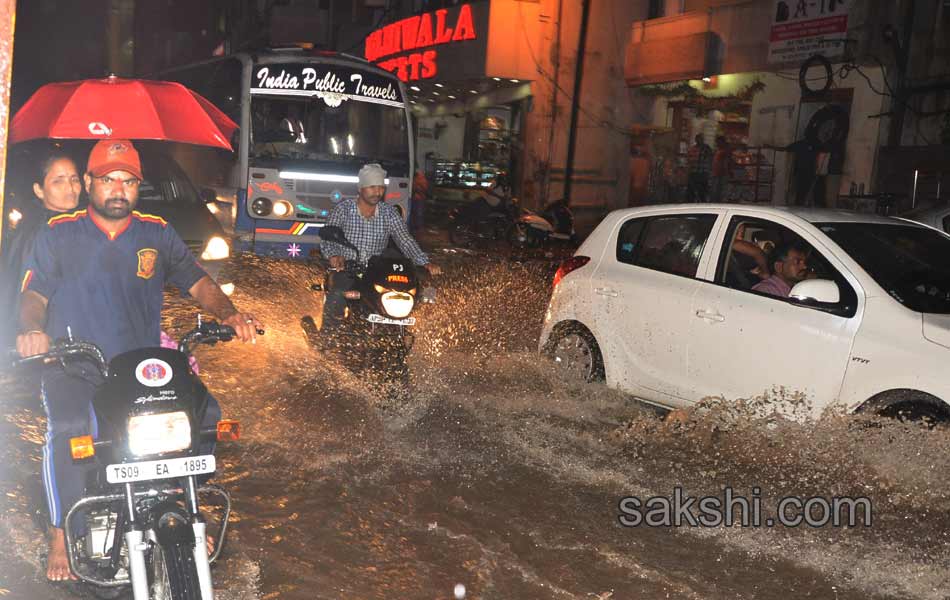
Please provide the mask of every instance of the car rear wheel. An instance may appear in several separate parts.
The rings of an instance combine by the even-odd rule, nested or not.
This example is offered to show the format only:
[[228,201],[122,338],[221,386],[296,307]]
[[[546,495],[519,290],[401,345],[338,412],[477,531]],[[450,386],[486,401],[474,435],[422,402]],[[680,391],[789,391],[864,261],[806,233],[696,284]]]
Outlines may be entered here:
[[577,325],[571,325],[555,331],[546,347],[546,355],[553,360],[564,375],[573,380],[585,382],[598,382],[603,381],[605,377],[603,360],[601,352],[594,336],[584,327]]

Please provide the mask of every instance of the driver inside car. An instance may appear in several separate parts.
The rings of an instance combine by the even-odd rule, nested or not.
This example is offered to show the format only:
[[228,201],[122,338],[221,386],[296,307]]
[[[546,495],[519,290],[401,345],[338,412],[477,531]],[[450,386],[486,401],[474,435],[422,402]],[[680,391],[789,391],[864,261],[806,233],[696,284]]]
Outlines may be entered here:
[[780,244],[773,250],[772,259],[773,275],[752,287],[754,291],[778,297],[787,298],[795,284],[808,278],[809,274],[808,263],[809,249],[803,242],[796,240]]
[[432,263],[409,232],[403,219],[393,207],[383,202],[386,191],[386,172],[379,164],[371,163],[362,167],[358,174],[358,197],[354,199],[345,199],[336,205],[328,218],[326,225],[339,227],[357,250],[326,240],[321,241],[321,253],[329,258],[330,269],[336,272],[331,279],[330,288],[327,292],[323,310],[323,330],[331,329],[338,326],[343,318],[346,306],[345,292],[351,290],[355,284],[354,277],[344,270],[347,259],[366,265],[371,257],[382,254],[391,238],[399,250],[418,267],[423,267],[432,275],[440,275],[441,269]]

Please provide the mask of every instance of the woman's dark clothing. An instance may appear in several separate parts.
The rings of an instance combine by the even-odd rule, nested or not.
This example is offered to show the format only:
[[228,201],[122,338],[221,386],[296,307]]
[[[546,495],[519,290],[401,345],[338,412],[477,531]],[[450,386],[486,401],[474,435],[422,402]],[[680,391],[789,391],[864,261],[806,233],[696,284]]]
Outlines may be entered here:
[[2,255],[0,253],[0,308],[0,351],[11,348],[14,344],[17,331],[19,307],[20,281],[23,275],[25,262],[37,234],[50,218],[60,213],[46,209],[42,204],[32,210],[22,209],[23,215],[15,230],[4,230]]

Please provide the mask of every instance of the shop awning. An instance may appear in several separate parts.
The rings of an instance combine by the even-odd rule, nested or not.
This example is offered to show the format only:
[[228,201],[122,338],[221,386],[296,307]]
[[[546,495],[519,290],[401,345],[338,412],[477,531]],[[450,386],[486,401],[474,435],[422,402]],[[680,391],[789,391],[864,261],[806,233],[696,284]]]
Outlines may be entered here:
[[718,73],[718,61],[720,41],[715,32],[702,32],[669,38],[645,40],[628,45],[625,63],[625,78],[629,86],[697,79]]

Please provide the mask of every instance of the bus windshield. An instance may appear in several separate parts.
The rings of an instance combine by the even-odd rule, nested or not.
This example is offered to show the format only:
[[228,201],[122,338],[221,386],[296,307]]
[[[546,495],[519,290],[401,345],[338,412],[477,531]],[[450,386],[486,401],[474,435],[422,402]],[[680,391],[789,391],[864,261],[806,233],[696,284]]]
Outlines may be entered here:
[[380,162],[393,176],[409,176],[409,153],[406,115],[403,108],[351,99],[342,101],[339,106],[331,107],[320,97],[298,98],[281,95],[254,95],[251,101],[252,128],[249,159],[296,159],[326,161]]

